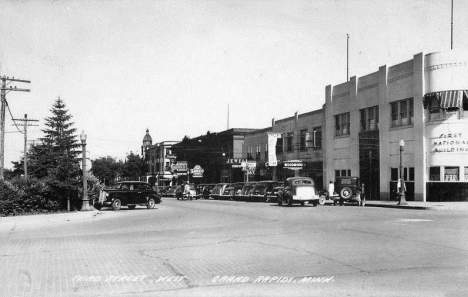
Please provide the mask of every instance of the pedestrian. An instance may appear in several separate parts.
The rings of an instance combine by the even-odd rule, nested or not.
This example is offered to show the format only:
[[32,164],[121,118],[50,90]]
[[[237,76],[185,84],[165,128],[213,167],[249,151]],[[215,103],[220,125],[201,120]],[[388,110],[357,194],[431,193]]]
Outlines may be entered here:
[[328,186],[328,194],[330,198],[334,196],[335,188],[333,181],[330,181],[330,182]]
[[190,187],[187,181],[184,186],[184,194],[186,194],[189,199],[192,200],[192,196],[190,194]]

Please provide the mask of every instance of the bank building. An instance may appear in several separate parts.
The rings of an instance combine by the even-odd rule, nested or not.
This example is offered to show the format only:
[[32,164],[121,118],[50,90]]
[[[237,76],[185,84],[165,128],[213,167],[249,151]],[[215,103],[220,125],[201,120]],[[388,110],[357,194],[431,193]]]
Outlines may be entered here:
[[468,52],[453,50],[444,52],[422,53],[414,55],[412,59],[393,66],[382,65],[376,72],[359,77],[351,77],[349,81],[335,86],[326,86],[324,112],[324,140],[323,163],[325,180],[333,180],[337,175],[348,174],[359,176],[367,186],[371,199],[392,200],[396,195],[396,187],[400,173],[400,152],[402,156],[402,173],[407,189],[407,200],[420,201],[462,201],[467,199],[468,193]]

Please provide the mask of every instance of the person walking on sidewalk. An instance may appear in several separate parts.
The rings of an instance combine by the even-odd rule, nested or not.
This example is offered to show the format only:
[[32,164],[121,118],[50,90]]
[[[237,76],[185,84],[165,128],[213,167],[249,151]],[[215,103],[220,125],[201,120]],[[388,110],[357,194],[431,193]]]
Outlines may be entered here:
[[331,199],[334,196],[335,188],[333,181],[330,181],[329,185],[328,186],[328,194]]

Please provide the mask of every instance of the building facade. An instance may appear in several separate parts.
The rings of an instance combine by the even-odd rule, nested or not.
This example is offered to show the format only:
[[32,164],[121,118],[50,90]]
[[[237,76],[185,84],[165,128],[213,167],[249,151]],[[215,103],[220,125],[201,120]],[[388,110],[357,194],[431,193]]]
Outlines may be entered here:
[[[250,164],[255,163],[255,168],[249,175],[249,180],[284,180],[289,177],[296,176],[303,176],[312,177],[318,185],[322,186],[323,182],[322,130],[323,120],[323,109],[301,114],[296,112],[294,116],[279,120],[272,119],[272,126],[246,135],[243,148],[244,152],[243,157]],[[270,161],[269,154],[268,135],[273,133],[280,137],[276,139],[275,152],[277,163],[275,167]]]
[[[467,200],[468,193],[468,51],[453,51],[426,54],[422,53],[414,55],[413,59],[392,66],[382,65],[378,71],[361,77],[353,77],[347,82],[334,86],[328,85],[326,89],[324,111],[325,116],[324,135],[324,170],[327,180],[334,180],[337,175],[356,175],[362,178],[371,199],[396,200],[397,183],[401,173],[406,184],[407,200],[424,201],[454,201]],[[400,173],[400,140],[404,141],[402,156],[402,169]]]

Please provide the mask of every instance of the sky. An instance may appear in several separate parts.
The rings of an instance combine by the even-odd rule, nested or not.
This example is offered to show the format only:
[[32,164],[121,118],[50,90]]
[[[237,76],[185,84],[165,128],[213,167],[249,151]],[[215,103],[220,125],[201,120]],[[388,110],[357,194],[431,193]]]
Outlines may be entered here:
[[[43,136],[44,118],[49,117],[53,103],[59,96],[67,106],[78,135],[83,131],[88,135],[87,150],[91,159],[109,155],[122,160],[130,151],[139,152],[145,132],[148,128],[154,143],[164,141],[180,141],[185,135],[192,137],[227,130],[227,110],[229,104],[230,128],[264,128],[270,126],[272,118],[279,119],[321,108],[324,103],[325,86],[346,82],[346,34],[349,34],[349,75],[359,76],[377,71],[379,66],[397,64],[411,59],[415,53],[450,50],[451,0],[359,0],[257,1],[253,0],[215,1],[188,0],[184,1],[67,1],[17,1],[3,0],[0,6],[0,75],[31,80],[31,84],[16,83],[17,88],[30,88],[32,92],[9,92],[7,100],[14,118],[21,118],[28,113],[28,118],[40,120],[38,127],[28,127],[28,139],[33,140]],[[454,0],[454,48],[468,50],[468,0]],[[5,167],[12,168],[11,162],[19,160],[23,152],[24,136],[16,131],[10,115],[6,112]]]

